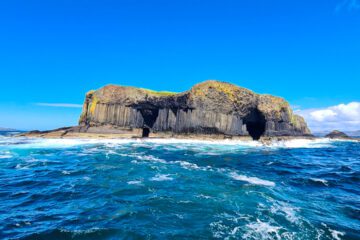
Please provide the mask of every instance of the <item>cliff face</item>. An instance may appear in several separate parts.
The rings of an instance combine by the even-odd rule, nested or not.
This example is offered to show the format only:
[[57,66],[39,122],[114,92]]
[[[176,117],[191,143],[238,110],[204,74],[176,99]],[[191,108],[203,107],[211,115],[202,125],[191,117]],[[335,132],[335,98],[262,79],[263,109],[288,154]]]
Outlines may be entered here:
[[284,99],[268,95],[260,95],[246,89],[227,83],[215,81],[207,81],[196,85],[188,91],[182,93],[156,92],[144,89],[109,85],[98,90],[87,93],[79,123],[85,127],[113,126],[117,128],[132,129],[142,129],[144,136],[157,132],[171,132],[175,134],[220,134],[234,136],[252,136],[255,140],[262,136],[298,136],[311,134],[303,118],[294,114],[289,105]]

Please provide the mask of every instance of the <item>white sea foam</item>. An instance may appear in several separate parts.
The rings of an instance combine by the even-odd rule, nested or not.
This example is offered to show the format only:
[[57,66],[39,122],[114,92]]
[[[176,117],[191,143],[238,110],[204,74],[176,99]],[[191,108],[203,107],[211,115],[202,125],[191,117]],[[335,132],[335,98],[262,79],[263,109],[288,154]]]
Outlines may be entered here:
[[325,138],[327,139],[331,142],[351,142],[360,143],[360,139],[359,138],[355,139],[335,139]]
[[194,170],[209,171],[213,171],[213,169],[209,166],[203,167],[196,165],[198,164],[188,162],[186,161],[173,161],[175,162],[170,162],[168,163],[173,163],[178,164],[183,168],[189,170]]
[[131,180],[133,181],[128,181],[127,184],[132,185],[142,185],[142,181],[136,180]]
[[[340,141],[355,141],[353,140],[341,140],[324,138],[310,139],[302,139],[276,140],[272,141],[270,145],[262,143],[258,141],[238,140],[225,139],[223,140],[207,140],[185,139],[177,139],[173,138],[165,139],[150,139],[138,140],[144,143],[154,143],[162,145],[176,145],[176,148],[185,149],[193,145],[197,146],[206,145],[211,147],[208,152],[209,155],[217,153],[210,150],[221,150],[216,145],[231,146],[237,148],[252,148],[256,147],[273,148],[318,148],[331,147],[333,143]],[[222,149],[225,151],[226,149]]]
[[29,169],[30,165],[17,164],[15,167],[15,168],[20,170]]
[[120,154],[118,155],[136,158],[137,160],[133,160],[132,163],[138,164],[139,162],[138,160],[154,162],[166,164],[178,164],[183,168],[189,170],[196,170],[209,171],[213,171],[213,169],[209,166],[203,167],[196,164],[185,161],[167,161],[163,159],[161,159],[151,155],[147,155],[131,154]]
[[328,184],[327,180],[318,178],[310,178],[311,181],[318,182],[324,184],[326,186],[328,186]]
[[262,221],[258,219],[256,220],[258,221],[247,224],[246,227],[249,230],[244,234],[243,238],[246,239],[282,239],[282,238],[279,232],[281,229],[281,227],[273,226],[266,222],[262,222]]
[[341,236],[344,236],[345,234],[344,232],[340,232],[340,231],[333,230],[329,228],[329,230],[331,234],[332,237],[337,240],[341,240]]
[[288,140],[272,141],[272,143],[267,147],[274,148],[318,148],[331,147],[332,141],[328,140],[330,139],[296,139]]
[[327,228],[331,235],[333,239],[337,240],[341,240],[341,237],[345,235],[345,233],[343,232],[339,232],[341,231],[334,230],[330,228],[324,223],[321,224],[326,228]]
[[[237,140],[226,139],[222,140],[205,140],[183,139],[169,138],[165,139],[159,138],[137,139],[54,139],[32,138],[17,138],[9,137],[1,141],[9,144],[9,146],[16,148],[63,148],[81,145],[88,145],[103,144],[108,147],[112,147],[127,144],[133,144],[143,146],[149,146],[149,143],[161,145],[174,145],[176,149],[187,149],[192,147],[196,147],[200,154],[216,155],[220,151],[228,151],[230,146],[235,149],[242,148],[300,148],[316,148],[331,147],[334,142],[341,141],[348,141],[346,140],[334,140],[325,138],[313,139],[295,139],[289,140],[273,141],[268,145],[257,141]],[[204,148],[200,148],[199,146],[204,146]],[[226,147],[224,149],[218,146]],[[108,152],[112,154],[115,152]]]
[[[2,142],[8,143],[10,147],[11,146],[15,148],[64,148],[76,146],[81,145],[88,145],[103,144],[109,147],[117,146],[119,145],[131,143],[135,143],[142,140],[130,139],[84,139],[80,139],[54,138],[49,139],[41,138],[28,138],[24,137],[18,138],[8,138]],[[86,151],[96,151],[96,149],[89,149]]]
[[173,178],[168,176],[171,176],[168,174],[157,174],[153,177],[149,179],[152,181],[169,181],[173,180]]
[[60,229],[61,232],[67,233],[71,233],[75,235],[79,235],[88,234],[103,230],[107,230],[106,229],[94,227],[94,228],[87,229],[83,230],[72,230],[64,229]]
[[146,161],[150,161],[162,163],[166,163],[166,161],[162,159],[155,157],[151,155],[135,155],[133,156],[140,160]]
[[209,199],[214,198],[212,197],[207,195],[201,194],[197,195],[196,197],[200,198]]
[[240,175],[234,172],[232,172],[228,175],[234,179],[237,180],[247,182],[254,185],[261,185],[265,186],[274,187],[275,185],[275,183],[271,181],[265,180],[255,177],[249,177],[244,175]]
[[185,169],[192,170],[198,170],[201,168],[196,164],[184,161],[175,161],[175,163],[181,164],[179,165]]
[[295,223],[299,221],[299,219],[297,215],[297,212],[299,209],[292,206],[286,203],[282,202],[277,202],[271,207],[270,211],[274,214],[279,214],[284,215],[287,220],[293,223]]
[[177,144],[192,144],[197,145],[201,144],[218,145],[225,145],[242,146],[253,147],[257,146],[261,146],[263,145],[259,142],[255,141],[246,141],[225,139],[223,140],[206,140],[186,139],[178,139],[174,138],[162,139],[157,139],[153,138],[155,139],[146,139],[142,141],[147,142],[162,144],[172,144],[170,145]]
[[11,155],[0,155],[0,159],[5,159],[14,157]]
[[196,155],[200,156],[204,155],[211,156],[218,156],[223,154],[223,152],[219,151],[215,152],[217,151],[213,152],[209,151],[207,152],[201,152]]

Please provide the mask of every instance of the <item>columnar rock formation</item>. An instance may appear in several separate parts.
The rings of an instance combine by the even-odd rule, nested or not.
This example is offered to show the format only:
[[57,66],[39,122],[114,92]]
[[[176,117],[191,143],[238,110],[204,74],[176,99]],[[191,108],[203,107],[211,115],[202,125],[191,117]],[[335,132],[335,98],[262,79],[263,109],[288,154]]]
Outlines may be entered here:
[[302,136],[311,134],[303,118],[294,114],[289,105],[284,99],[268,95],[261,95],[235,85],[217,81],[207,81],[194,86],[188,91],[182,93],[158,92],[139,88],[108,85],[98,90],[87,93],[79,123],[85,129],[104,126],[110,126],[117,129],[138,130],[142,131],[143,137],[153,133],[165,132],[175,134],[219,134],[231,136],[251,136],[256,140],[263,136]]

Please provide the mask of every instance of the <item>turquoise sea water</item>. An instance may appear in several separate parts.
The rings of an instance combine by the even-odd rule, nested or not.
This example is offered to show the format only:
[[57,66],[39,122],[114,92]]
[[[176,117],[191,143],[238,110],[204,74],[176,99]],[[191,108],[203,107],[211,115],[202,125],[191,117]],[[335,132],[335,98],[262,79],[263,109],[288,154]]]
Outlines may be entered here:
[[105,140],[35,139],[0,137],[0,239],[360,239],[360,143],[351,141],[309,140],[295,140],[264,146],[256,142],[210,142],[169,140]]

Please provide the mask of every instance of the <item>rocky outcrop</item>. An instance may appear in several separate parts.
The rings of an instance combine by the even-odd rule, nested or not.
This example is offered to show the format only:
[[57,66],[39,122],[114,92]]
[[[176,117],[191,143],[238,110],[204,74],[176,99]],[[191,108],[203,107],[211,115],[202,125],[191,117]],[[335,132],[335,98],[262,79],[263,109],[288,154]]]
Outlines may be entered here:
[[250,136],[254,139],[258,139],[262,136],[303,136],[311,134],[303,118],[294,114],[289,105],[284,99],[268,95],[259,95],[247,89],[223,82],[215,81],[207,81],[194,86],[188,91],[181,93],[159,92],[139,88],[109,85],[95,91],[87,92],[79,123],[81,131],[87,131],[107,126],[124,131],[141,130],[143,137],[155,133],[190,134],[220,134],[226,136]]
[[343,132],[336,130],[335,130],[331,132],[325,136],[326,138],[337,139],[349,139],[352,137],[350,137],[346,134]]

